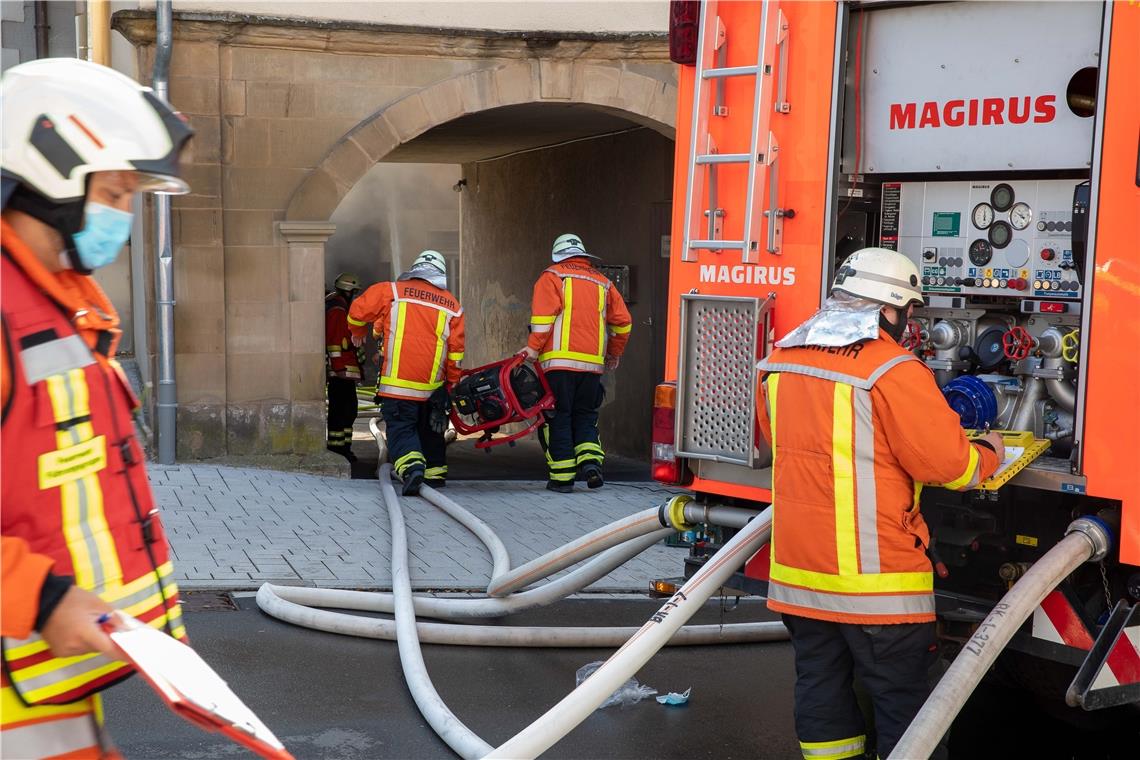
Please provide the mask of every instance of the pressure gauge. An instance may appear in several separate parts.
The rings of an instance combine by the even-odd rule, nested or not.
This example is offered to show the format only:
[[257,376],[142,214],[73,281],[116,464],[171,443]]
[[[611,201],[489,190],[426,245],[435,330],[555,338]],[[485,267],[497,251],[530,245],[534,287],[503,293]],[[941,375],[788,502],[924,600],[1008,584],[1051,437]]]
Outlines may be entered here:
[[1000,249],[1005,248],[1012,241],[1012,229],[1009,224],[1003,221],[995,221],[988,230],[988,238],[993,247]]
[[972,215],[973,224],[977,229],[982,230],[987,229],[994,220],[995,213],[993,207],[989,204],[984,202],[978,204],[973,208]]
[[991,261],[992,255],[992,247],[988,240],[980,238],[973,241],[969,248],[968,254],[970,262],[976,267],[982,267],[986,265]]
[[1009,184],[1002,183],[994,187],[991,193],[990,201],[994,209],[999,212],[1004,212],[1010,209],[1014,202],[1014,192],[1012,188]]
[[1015,230],[1024,230],[1029,226],[1033,218],[1033,212],[1030,206],[1023,202],[1018,202],[1010,209],[1010,223]]

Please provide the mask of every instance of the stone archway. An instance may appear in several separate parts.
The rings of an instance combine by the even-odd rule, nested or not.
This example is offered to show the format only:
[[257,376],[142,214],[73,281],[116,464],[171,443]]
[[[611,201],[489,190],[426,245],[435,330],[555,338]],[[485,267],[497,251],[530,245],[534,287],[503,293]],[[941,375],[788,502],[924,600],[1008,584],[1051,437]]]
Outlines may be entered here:
[[347,193],[370,168],[398,146],[412,140],[436,126],[467,115],[505,106],[541,102],[581,104],[616,111],[626,118],[672,138],[675,130],[676,87],[671,83],[614,65],[587,62],[531,61],[512,62],[496,68],[472,71],[431,85],[386,105],[342,137],[298,187],[287,205],[286,220],[327,220]]

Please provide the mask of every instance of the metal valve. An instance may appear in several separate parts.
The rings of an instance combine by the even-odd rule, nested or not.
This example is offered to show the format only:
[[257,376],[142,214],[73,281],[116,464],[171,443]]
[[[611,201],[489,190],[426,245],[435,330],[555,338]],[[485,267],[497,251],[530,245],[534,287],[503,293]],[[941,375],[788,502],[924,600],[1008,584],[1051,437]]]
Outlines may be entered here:
[[1015,326],[1002,335],[1002,343],[1003,353],[1006,358],[1015,361],[1026,359],[1035,345],[1035,340],[1023,326]]
[[900,345],[904,348],[911,351],[918,349],[922,344],[924,339],[922,327],[918,321],[911,319],[908,322],[902,338],[900,340]]
[[1063,360],[1071,364],[1077,363],[1079,359],[1080,347],[1080,329],[1075,329],[1061,337],[1061,351]]

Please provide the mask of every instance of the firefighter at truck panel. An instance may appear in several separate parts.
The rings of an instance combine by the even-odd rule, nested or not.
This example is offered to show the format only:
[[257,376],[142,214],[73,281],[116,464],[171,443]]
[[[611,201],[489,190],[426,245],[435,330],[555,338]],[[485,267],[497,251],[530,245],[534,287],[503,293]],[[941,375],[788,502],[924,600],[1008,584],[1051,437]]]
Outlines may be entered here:
[[795,723],[804,758],[863,757],[867,731],[851,685],[856,675],[869,693],[874,707],[877,755],[886,758],[928,696],[927,671],[937,659],[932,567],[926,552],[930,535],[918,505],[922,483],[938,483],[951,490],[967,490],[993,474],[1005,455],[1002,439],[996,432],[970,443],[925,364],[898,343],[914,305],[923,303],[916,266],[904,256],[886,249],[868,248],[853,253],[839,269],[829,298],[818,312],[783,338],[760,364],[757,415],[761,432],[773,449],[773,517],[768,608],[781,613],[794,645],[796,666]]
[[325,319],[327,398],[327,449],[343,456],[351,462],[357,460],[351,449],[354,422],[357,416],[357,401],[356,388],[362,379],[363,349],[353,345],[347,320],[349,306],[360,290],[359,278],[354,273],[340,273],[334,282],[334,289],[325,297]]
[[450,402],[447,388],[459,379],[465,344],[464,314],[457,298],[447,290],[446,260],[438,251],[424,250],[409,269],[395,281],[373,284],[349,306],[348,321],[353,345],[362,346],[368,324],[373,324],[373,334],[381,344],[383,363],[376,387],[386,428],[389,457],[396,475],[403,481],[403,495],[418,495],[421,484],[443,487],[447,474],[445,433]]
[[598,258],[588,253],[579,236],[570,233],[559,236],[554,242],[551,254],[553,264],[542,273],[534,286],[528,343],[519,353],[542,367],[555,397],[555,409],[538,433],[546,456],[548,471],[547,489],[559,493],[572,493],[575,477],[585,480],[589,489],[604,486],[603,466],[605,455],[598,435],[598,410],[605,396],[600,376],[605,369],[616,369],[630,335],[631,317],[622,296],[609,280],[594,267],[590,260]]
[[113,750],[103,726],[99,692],[131,674],[97,620],[115,608],[128,609],[141,621],[179,638],[186,637],[168,547],[147,480],[142,447],[133,434],[132,411],[138,404],[115,358],[120,321],[108,298],[89,275],[114,261],[130,235],[132,198],[138,192],[186,193],[178,159],[193,130],[149,90],[107,67],[57,57],[18,65],[5,73],[0,90],[3,117],[2,308],[3,451],[2,458],[2,605],[3,679],[0,685],[0,739],[6,757],[100,757]]

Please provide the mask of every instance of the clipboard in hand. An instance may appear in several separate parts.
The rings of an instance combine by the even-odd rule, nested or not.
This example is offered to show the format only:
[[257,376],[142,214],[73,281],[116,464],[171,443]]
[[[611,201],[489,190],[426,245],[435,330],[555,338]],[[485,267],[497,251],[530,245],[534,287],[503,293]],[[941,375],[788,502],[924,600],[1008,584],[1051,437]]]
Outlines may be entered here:
[[234,693],[220,676],[189,646],[119,611],[103,625],[125,660],[131,663],[173,712],[208,731],[219,732],[263,757],[275,760],[294,760],[292,756],[278,739]]

